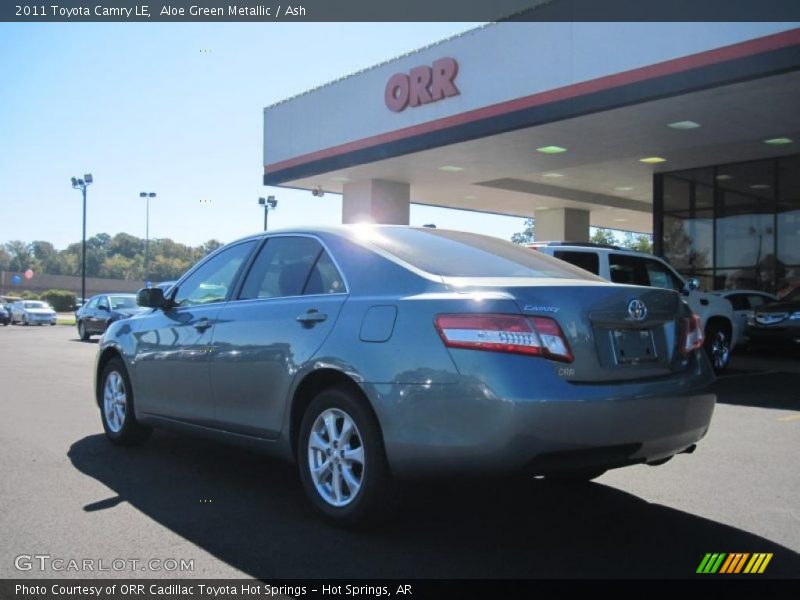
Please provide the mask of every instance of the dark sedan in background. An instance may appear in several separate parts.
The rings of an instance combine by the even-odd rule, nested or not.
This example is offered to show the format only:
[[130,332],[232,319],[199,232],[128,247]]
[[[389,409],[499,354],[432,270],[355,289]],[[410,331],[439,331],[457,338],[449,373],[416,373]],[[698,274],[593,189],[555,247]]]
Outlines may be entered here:
[[139,291],[138,302],[152,310],[111,325],[101,341],[96,364],[96,399],[107,438],[119,445],[142,443],[155,425],[256,446],[295,461],[309,499],[320,512],[338,522],[351,524],[376,518],[395,502],[397,478],[425,475],[439,478],[459,474],[474,477],[477,485],[492,485],[487,476],[524,473],[580,481],[600,476],[607,469],[636,464],[661,465],[675,455],[691,451],[708,430],[716,398],[705,390],[715,377],[704,351],[701,321],[672,290],[610,283],[567,263],[496,238],[440,229],[381,226],[357,226],[256,235],[224,246],[187,273],[165,294],[159,287]]
[[800,287],[778,301],[764,305],[755,310],[752,321],[748,323],[748,329],[751,345],[758,347],[787,347],[800,348]]
[[0,324],[5,326],[9,325],[11,320],[11,316],[10,311],[6,309],[4,305],[0,304]]
[[130,317],[144,310],[136,304],[136,294],[101,294],[93,297],[76,311],[76,323],[80,339],[86,341],[93,335],[99,335],[104,333],[109,325],[116,321]]

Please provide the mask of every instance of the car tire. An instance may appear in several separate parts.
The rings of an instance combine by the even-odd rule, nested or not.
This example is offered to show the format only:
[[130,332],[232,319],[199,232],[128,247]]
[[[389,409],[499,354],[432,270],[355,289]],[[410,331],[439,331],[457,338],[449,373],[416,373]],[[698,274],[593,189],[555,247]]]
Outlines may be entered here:
[[713,322],[706,326],[704,349],[715,372],[719,373],[726,370],[730,361],[730,355],[732,351],[731,344],[730,328],[721,323]]
[[78,333],[79,337],[81,341],[87,341],[90,339],[90,335],[87,333],[85,325],[83,321],[79,320],[77,325]]
[[143,443],[150,435],[153,430],[140,424],[135,417],[133,389],[127,371],[123,362],[120,358],[116,357],[110,360],[104,368],[101,377],[101,384],[97,391],[102,423],[107,437],[112,443],[119,445],[135,445]]
[[[335,387],[323,390],[312,401],[302,418],[297,447],[297,459],[302,483],[308,497],[317,510],[334,524],[351,527],[374,523],[386,518],[397,506],[399,494],[388,465],[380,429],[376,418],[362,398],[346,388]],[[313,464],[322,470],[322,475],[312,474]],[[331,427],[335,435],[330,436]]]
[[586,468],[584,469],[575,469],[567,470],[546,475],[547,479],[555,482],[575,484],[580,483],[586,483],[599,477],[606,473],[608,469],[596,468]]

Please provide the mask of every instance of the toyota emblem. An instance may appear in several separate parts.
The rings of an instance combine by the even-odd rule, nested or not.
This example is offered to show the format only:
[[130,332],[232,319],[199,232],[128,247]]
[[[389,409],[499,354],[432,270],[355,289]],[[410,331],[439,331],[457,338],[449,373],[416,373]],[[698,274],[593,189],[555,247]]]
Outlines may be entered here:
[[628,312],[631,318],[635,321],[642,321],[647,318],[648,311],[647,307],[640,299],[634,299],[629,302],[628,307]]

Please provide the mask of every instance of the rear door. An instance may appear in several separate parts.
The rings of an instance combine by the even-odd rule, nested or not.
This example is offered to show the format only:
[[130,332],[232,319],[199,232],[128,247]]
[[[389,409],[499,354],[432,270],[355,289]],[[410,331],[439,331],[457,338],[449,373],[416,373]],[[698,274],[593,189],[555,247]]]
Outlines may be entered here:
[[214,334],[211,356],[211,378],[217,423],[226,430],[273,439],[280,433],[287,396],[295,374],[316,352],[332,329],[347,294],[345,283],[331,256],[318,239],[310,236],[288,235],[269,237],[249,270],[237,298],[227,303],[219,315]]

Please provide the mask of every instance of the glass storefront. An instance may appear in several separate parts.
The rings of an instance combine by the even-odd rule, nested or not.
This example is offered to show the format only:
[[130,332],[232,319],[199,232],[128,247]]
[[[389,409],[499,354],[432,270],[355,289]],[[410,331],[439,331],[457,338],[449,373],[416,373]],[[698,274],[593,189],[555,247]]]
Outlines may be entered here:
[[654,183],[654,239],[656,253],[665,256],[683,275],[699,278],[705,290],[740,289],[757,289],[778,293],[800,284],[800,155],[667,173],[656,175]]

